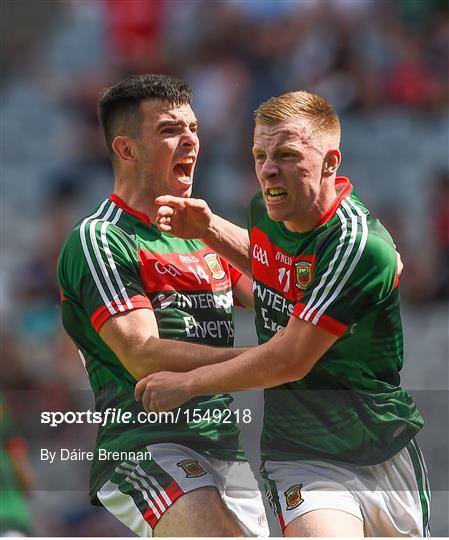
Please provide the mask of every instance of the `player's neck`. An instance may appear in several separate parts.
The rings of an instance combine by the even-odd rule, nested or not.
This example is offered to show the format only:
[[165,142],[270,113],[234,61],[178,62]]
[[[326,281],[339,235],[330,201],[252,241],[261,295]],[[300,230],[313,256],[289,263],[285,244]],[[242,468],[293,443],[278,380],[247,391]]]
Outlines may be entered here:
[[308,215],[299,220],[297,219],[284,221],[284,224],[287,230],[297,233],[305,233],[313,230],[316,226],[319,221],[322,214],[318,208],[307,212]]
[[136,187],[136,185],[131,185],[130,183],[122,182],[116,179],[114,187],[114,192],[118,197],[124,201],[127,206],[134,210],[142,213],[148,216],[153,224],[156,221],[157,209],[154,202],[155,196],[150,190]]
[[299,210],[297,213],[298,218],[284,221],[285,226],[290,232],[305,233],[311,231],[316,228],[325,213],[329,210],[336,200],[338,195],[334,183],[328,183],[326,189],[321,190],[315,200],[307,203],[305,208]]

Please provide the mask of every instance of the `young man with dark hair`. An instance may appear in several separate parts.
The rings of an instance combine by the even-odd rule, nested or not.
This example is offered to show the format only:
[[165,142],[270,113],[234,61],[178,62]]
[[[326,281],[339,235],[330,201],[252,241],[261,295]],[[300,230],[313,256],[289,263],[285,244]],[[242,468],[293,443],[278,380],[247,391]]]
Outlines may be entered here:
[[[58,269],[64,327],[77,346],[85,364],[96,399],[96,409],[106,415],[113,407],[131,416],[129,423],[107,422],[99,428],[89,493],[94,504],[100,503],[139,536],[217,536],[268,535],[266,520],[258,487],[240,445],[236,416],[228,409],[232,398],[227,394],[203,395],[180,407],[174,416],[161,415],[147,423],[142,405],[135,402],[133,394],[136,381],[147,375],[162,370],[184,371],[230,359],[244,349],[233,349],[233,293],[243,306],[251,302],[251,281],[198,240],[179,240],[158,230],[154,223],[157,211],[155,198],[161,195],[190,197],[199,146],[196,117],[191,108],[192,92],[184,82],[165,75],[135,75],[106,90],[99,100],[99,115],[112,160],[115,180],[114,193],[75,227],[62,249]],[[121,459],[100,460],[100,454],[117,452]]]
[[268,100],[257,109],[253,153],[261,192],[255,196],[249,211],[249,233],[213,214],[203,200],[160,197],[159,229],[184,238],[197,237],[236,265],[243,259],[252,267],[257,332],[261,345],[215,366],[203,366],[183,375],[161,372],[145,378],[136,385],[136,395],[148,410],[167,410],[203,393],[265,388],[265,408],[261,447],[263,462],[261,475],[285,536],[427,536],[429,529],[430,492],[424,461],[414,438],[424,422],[411,397],[399,386],[403,355],[402,331],[399,307],[397,252],[389,234],[355,194],[348,178],[336,176],[341,161],[339,119],[329,103],[318,95],[295,91]]

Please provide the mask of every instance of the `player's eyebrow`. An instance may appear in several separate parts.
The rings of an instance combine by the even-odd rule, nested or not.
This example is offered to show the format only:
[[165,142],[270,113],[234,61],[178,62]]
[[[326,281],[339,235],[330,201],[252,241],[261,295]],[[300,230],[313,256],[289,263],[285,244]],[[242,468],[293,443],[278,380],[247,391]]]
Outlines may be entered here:
[[[300,149],[298,148],[293,144],[285,143],[280,144],[275,146],[271,149],[273,153],[286,152],[284,151],[290,152],[294,152],[301,156],[303,156],[303,155]],[[266,151],[263,147],[259,147],[255,145],[254,145],[252,149],[253,154],[267,153],[266,152]]]
[[294,144],[290,143],[285,143],[280,145],[279,145],[274,148],[274,152],[294,152],[300,155],[302,155],[302,153],[300,149]]
[[[158,122],[157,127],[160,128],[171,126],[181,126],[188,125],[186,124],[188,123],[183,120],[162,120]],[[193,121],[188,124],[189,129],[190,128],[194,127],[198,127],[198,121]]]
[[157,127],[176,126],[184,123],[183,121],[169,120],[162,120],[158,122]]

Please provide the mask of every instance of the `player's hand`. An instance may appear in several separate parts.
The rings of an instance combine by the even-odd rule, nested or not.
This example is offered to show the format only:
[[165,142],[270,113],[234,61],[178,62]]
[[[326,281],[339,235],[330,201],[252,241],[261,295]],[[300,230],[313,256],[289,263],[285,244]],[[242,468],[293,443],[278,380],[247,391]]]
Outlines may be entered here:
[[185,383],[188,377],[186,373],[168,372],[159,372],[150,375],[140,380],[136,385],[134,394],[136,401],[141,400],[145,411],[150,412],[159,412],[168,411],[179,406],[193,397],[185,388]]
[[205,201],[201,199],[175,197],[169,195],[164,195],[155,199],[155,203],[159,206],[156,222],[157,226],[163,232],[167,232],[182,239],[201,239],[205,236],[212,219],[213,214]]

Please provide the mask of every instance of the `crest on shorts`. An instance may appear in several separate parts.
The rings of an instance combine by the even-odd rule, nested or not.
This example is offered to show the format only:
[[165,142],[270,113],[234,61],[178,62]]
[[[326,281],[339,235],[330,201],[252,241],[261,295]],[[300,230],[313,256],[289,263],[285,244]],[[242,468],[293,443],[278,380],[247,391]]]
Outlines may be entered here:
[[302,484],[296,484],[287,489],[284,493],[286,501],[286,510],[291,510],[296,508],[305,500],[301,496],[301,492]]
[[219,259],[216,253],[210,253],[203,256],[212,275],[213,279],[220,280],[224,278],[226,274],[222,267]]
[[181,461],[177,463],[177,466],[183,469],[186,474],[186,478],[195,478],[203,476],[207,473],[204,469],[196,459],[187,459]]
[[296,287],[302,290],[306,289],[306,288],[312,279],[312,262],[302,260],[295,263],[296,277],[296,284],[295,282]]

